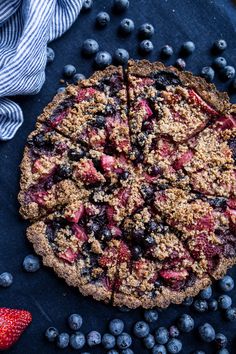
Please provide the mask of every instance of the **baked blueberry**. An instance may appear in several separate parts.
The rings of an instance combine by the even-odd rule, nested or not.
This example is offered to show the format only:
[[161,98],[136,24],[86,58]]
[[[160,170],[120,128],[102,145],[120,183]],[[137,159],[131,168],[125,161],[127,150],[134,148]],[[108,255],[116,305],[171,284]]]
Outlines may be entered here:
[[170,337],[171,337],[175,338],[179,336],[180,333],[178,328],[174,325],[172,325],[171,327],[170,325],[169,331]]
[[95,59],[95,63],[97,67],[101,69],[106,67],[106,66],[110,65],[112,61],[112,59],[111,54],[106,51],[100,51],[96,54]]
[[215,337],[215,331],[213,327],[208,323],[204,323],[203,325],[199,326],[198,331],[200,336],[202,340],[206,342],[210,342],[214,341]]
[[145,347],[148,349],[152,349],[155,345],[155,339],[153,335],[152,334],[148,334],[144,339],[143,337],[143,342]]
[[39,270],[40,266],[40,262],[39,257],[38,257],[34,255],[30,254],[25,257],[23,261],[23,267],[26,272],[35,272]]
[[209,82],[213,81],[215,74],[215,73],[212,67],[208,66],[206,66],[202,68],[201,71],[201,76],[206,80]]
[[104,116],[100,115],[96,116],[95,124],[97,126],[95,127],[102,128],[104,127],[106,122],[106,118]]
[[193,304],[194,298],[192,297],[189,297],[185,298],[185,300],[181,303],[186,306],[191,306]]
[[87,334],[87,342],[88,346],[92,347],[100,344],[101,342],[101,334],[97,331],[92,331]]
[[59,334],[58,330],[54,327],[49,327],[45,332],[45,336],[48,341],[50,342],[54,342],[58,336]]
[[147,336],[149,334],[150,330],[148,323],[147,323],[144,321],[140,321],[136,322],[133,329],[134,335],[138,338],[143,338]]
[[109,333],[105,333],[102,337],[102,344],[105,349],[111,349],[115,347],[116,341],[115,337],[111,334]]
[[223,80],[225,81],[233,79],[235,76],[235,68],[232,66],[227,65],[220,71],[220,75],[222,79]]
[[187,41],[183,43],[181,47],[181,51],[184,55],[188,55],[192,54],[195,50],[195,44],[191,41]]
[[80,81],[85,79],[85,76],[84,75],[80,73],[76,73],[73,77],[73,81],[75,84],[79,82]]
[[162,47],[161,50],[161,56],[165,58],[168,58],[172,56],[173,54],[173,49],[170,45],[166,45]]
[[114,10],[118,11],[119,12],[126,11],[124,10],[128,9],[129,5],[129,0],[113,0],[113,6]]
[[225,310],[231,307],[232,303],[232,300],[230,296],[223,294],[225,295],[221,295],[218,299],[218,304],[220,309],[224,309]]
[[105,27],[110,21],[110,17],[108,13],[106,12],[99,12],[97,16],[96,17],[96,24],[100,27]]
[[151,232],[149,233],[157,231],[159,229],[159,225],[153,220],[150,220],[148,223],[147,228],[148,232]]
[[166,346],[167,347],[167,351],[172,354],[176,354],[180,352],[182,349],[182,343],[179,339],[173,338],[171,339],[170,339]]
[[133,20],[129,19],[130,18],[126,18],[124,19],[120,22],[120,24],[119,29],[121,33],[126,34],[131,34],[129,33],[133,32],[135,25],[134,27],[134,23]]
[[54,176],[54,181],[57,182],[58,182],[65,179],[69,178],[72,174],[72,170],[70,166],[68,165],[63,165],[59,167],[56,172]]
[[87,11],[91,10],[91,9],[93,5],[93,0],[84,0],[82,9],[83,11]]
[[130,173],[127,171],[123,171],[120,175],[120,179],[125,180],[127,180],[129,177]]
[[148,235],[146,235],[143,239],[143,244],[146,249],[148,249],[154,246],[156,242],[155,241],[155,240],[152,236]]
[[144,235],[144,230],[140,228],[141,229],[135,229],[134,228],[133,233],[132,235],[135,240],[139,243],[141,243],[143,241]]
[[120,334],[117,338],[117,347],[120,349],[125,349],[130,347],[132,343],[132,339],[130,335],[127,333],[124,332]]
[[212,295],[212,290],[211,286],[208,286],[208,287],[200,291],[199,296],[201,299],[206,300],[210,299]]
[[4,272],[0,274],[0,286],[5,288],[11,286],[13,282],[13,277],[11,273],[7,272]]
[[48,64],[54,61],[55,55],[55,53],[53,49],[49,47],[47,47],[47,64]]
[[129,54],[127,50],[122,48],[119,48],[115,51],[114,56],[114,61],[118,64],[124,65],[128,62],[129,58]]
[[219,279],[219,283],[218,283],[221,290],[225,292],[229,292],[229,291],[233,290],[234,286],[234,281],[232,277],[228,275],[225,275],[220,281]]
[[221,349],[226,347],[228,343],[228,339],[227,338],[224,334],[220,333],[217,333],[215,337],[215,338],[214,342],[217,349]]
[[99,51],[99,45],[97,41],[93,39],[87,39],[83,42],[82,47],[82,51],[85,56],[91,56],[95,54]]
[[185,333],[188,333],[192,331],[194,327],[194,322],[193,318],[189,315],[187,314],[182,314],[178,320],[178,327],[180,330],[181,331]]
[[139,47],[140,51],[144,54],[147,54],[153,51],[154,47],[152,42],[150,40],[146,39],[147,40],[143,40],[139,45]]
[[105,227],[101,230],[101,234],[102,240],[103,238],[106,242],[107,241],[111,240],[112,236],[111,230],[107,227]]
[[193,302],[193,306],[196,311],[200,313],[202,313],[208,310],[208,304],[206,300],[201,299],[197,299]]
[[150,310],[145,310],[144,312],[144,316],[145,320],[149,323],[152,323],[157,321],[159,316],[158,311],[154,309],[148,309]]
[[82,346],[84,346],[86,342],[85,335],[81,332],[76,332],[76,333],[71,335],[70,338],[70,346],[74,349],[80,349],[84,347]]
[[69,344],[70,337],[68,333],[64,332],[62,333],[60,333],[57,337],[56,343],[58,348],[63,349],[67,348]]
[[68,318],[68,324],[70,328],[71,329],[77,331],[82,325],[83,321],[82,317],[78,314],[71,314]]
[[145,23],[141,25],[139,29],[139,34],[141,38],[151,38],[153,35],[155,31],[155,30],[152,24],[148,23]]
[[167,328],[164,327],[160,327],[156,329],[155,334],[155,339],[158,344],[166,344],[168,342],[169,338],[169,333],[167,329]]
[[178,69],[183,70],[186,68],[186,62],[181,58],[179,58],[177,59],[175,64]]
[[118,319],[114,319],[110,321],[109,325],[109,329],[110,333],[116,336],[120,335],[123,332],[124,328],[124,322],[122,320]]
[[64,87],[60,87],[57,89],[57,93],[64,93],[66,90],[66,88]]
[[210,299],[208,302],[208,307],[210,311],[217,311],[218,309],[218,303],[216,299]]
[[71,161],[78,161],[86,155],[84,154],[86,154],[84,150],[80,149],[79,150],[75,149],[70,149],[68,153],[68,156]]
[[166,349],[164,345],[155,345],[152,349],[152,354],[165,354],[167,353]]
[[138,245],[136,245],[132,247],[132,256],[134,260],[139,260],[137,259],[141,258],[142,254],[142,250],[140,246]]
[[73,65],[69,64],[67,65],[65,65],[63,69],[63,74],[66,78],[70,78],[76,73],[76,69]]
[[220,40],[216,40],[213,45],[213,49],[218,52],[223,52],[227,47],[227,42],[223,39],[218,39]]
[[225,58],[220,56],[220,57],[215,58],[213,62],[213,66],[217,69],[223,69],[227,64],[227,62]]

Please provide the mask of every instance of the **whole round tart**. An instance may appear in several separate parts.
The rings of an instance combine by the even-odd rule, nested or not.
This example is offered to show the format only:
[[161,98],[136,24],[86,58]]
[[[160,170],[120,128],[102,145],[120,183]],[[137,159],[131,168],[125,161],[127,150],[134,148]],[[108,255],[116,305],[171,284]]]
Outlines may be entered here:
[[21,167],[22,172],[19,198],[22,216],[32,221],[26,233],[37,253],[42,256],[44,264],[53,268],[68,284],[79,288],[81,293],[118,306],[124,305],[134,308],[140,306],[147,308],[155,306],[165,307],[172,303],[180,303],[188,296],[194,296],[214,280],[220,278],[236,261],[236,107],[230,103],[226,94],[218,92],[213,85],[206,83],[203,79],[162,64],[145,61],[130,61],[127,70],[111,66],[74,86],[68,86],[65,94],[58,94],[38,119],[35,130],[28,138]]

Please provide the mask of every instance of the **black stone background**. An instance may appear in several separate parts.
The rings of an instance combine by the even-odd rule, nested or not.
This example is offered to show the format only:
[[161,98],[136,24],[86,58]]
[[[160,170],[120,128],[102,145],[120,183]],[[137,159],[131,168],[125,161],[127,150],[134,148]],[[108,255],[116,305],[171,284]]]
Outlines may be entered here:
[[[35,274],[27,274],[23,272],[21,266],[24,256],[32,252],[32,248],[25,238],[25,231],[27,224],[19,217],[17,195],[19,188],[19,166],[27,136],[34,128],[36,118],[41,112],[44,106],[51,100],[59,86],[63,66],[69,63],[75,64],[78,71],[88,76],[93,72],[92,61],[83,58],[80,53],[81,43],[87,38],[95,38],[99,43],[101,49],[112,52],[119,47],[125,47],[130,53],[131,57],[136,58],[140,57],[137,51],[138,38],[136,30],[130,37],[122,38],[117,35],[118,24],[122,18],[129,17],[133,19],[137,28],[143,23],[149,21],[155,25],[156,32],[153,38],[154,51],[148,58],[153,61],[159,58],[160,49],[165,43],[173,46],[176,54],[167,63],[173,63],[178,56],[178,52],[182,42],[191,39],[196,43],[196,52],[187,59],[187,68],[195,73],[199,73],[202,66],[210,64],[213,58],[210,52],[210,48],[213,41],[219,38],[225,38],[228,43],[228,49],[224,54],[230,64],[236,65],[236,7],[228,0],[130,0],[130,8],[125,14],[119,15],[111,14],[111,22],[105,30],[95,30],[94,22],[96,14],[100,11],[105,10],[111,13],[111,1],[97,0],[91,12],[81,14],[70,30],[61,38],[52,43],[51,47],[55,50],[56,56],[54,63],[46,68],[46,81],[40,93],[35,96],[18,98],[24,113],[25,121],[12,141],[0,143],[0,272],[9,271],[14,274],[14,283],[9,289],[0,289],[0,306],[7,306],[15,308],[25,308],[31,311],[33,315],[33,323],[15,346],[8,352],[13,354],[56,353],[61,351],[44,340],[43,332],[48,326],[55,325],[62,331],[67,331],[66,318],[70,313],[77,312],[83,316],[84,322],[82,329],[85,333],[93,329],[104,332],[110,319],[118,317],[125,321],[125,330],[130,332],[135,321],[142,319],[143,310],[139,309],[126,313],[122,313],[116,309],[80,295],[78,291],[67,286],[63,280],[58,279],[50,269],[43,267]],[[197,324],[208,321],[214,325],[217,331],[221,331],[228,336],[231,342],[229,347],[232,353],[236,353],[236,324],[225,321],[221,313],[208,313],[194,316]],[[201,349],[209,353],[215,353],[211,345],[206,345],[200,341],[195,332],[180,337],[183,341],[183,353],[190,353],[194,350]],[[169,326],[182,313],[190,310],[182,306],[171,306],[161,313],[156,326]],[[135,339],[132,347],[135,353],[149,353],[142,345],[140,341]],[[106,353],[101,347],[96,347],[90,353]],[[223,90],[227,86],[215,80],[218,88]],[[236,306],[236,295],[234,289],[231,293]],[[236,278],[236,267],[229,272]],[[71,353],[71,349],[66,349],[64,353]],[[231,99],[236,101],[236,95]]]

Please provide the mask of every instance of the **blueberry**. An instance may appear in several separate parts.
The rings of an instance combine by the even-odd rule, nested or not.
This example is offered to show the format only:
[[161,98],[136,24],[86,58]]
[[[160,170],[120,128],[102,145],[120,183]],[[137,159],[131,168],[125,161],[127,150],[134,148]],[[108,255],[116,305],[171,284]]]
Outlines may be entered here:
[[148,349],[152,349],[154,347],[155,343],[155,339],[153,335],[152,334],[148,334],[143,340],[144,346]]
[[167,344],[167,348],[168,352],[174,354],[179,353],[182,349],[182,342],[178,339],[172,338]]
[[198,299],[196,299],[193,304],[193,306],[196,311],[200,313],[202,313],[208,310],[208,304],[206,300]]
[[186,68],[186,62],[181,58],[179,58],[177,59],[175,64],[178,69],[183,70]]
[[129,312],[130,312],[131,309],[129,307],[122,305],[124,306],[119,307],[119,311],[124,313]]
[[54,176],[54,181],[56,182],[60,182],[61,180],[69,178],[72,174],[72,171],[70,166],[68,165],[61,165],[57,170]]
[[209,82],[213,81],[215,74],[215,73],[212,67],[208,66],[206,66],[202,68],[201,71],[201,76],[206,80]]
[[129,177],[130,173],[127,171],[123,171],[120,175],[120,179],[125,180],[127,180]]
[[13,277],[11,273],[7,272],[2,272],[4,273],[0,274],[0,286],[2,287],[6,287],[4,288],[11,286],[13,282]]
[[207,354],[203,351],[199,350],[195,351],[194,350],[193,354]]
[[102,344],[105,349],[111,349],[115,347],[116,341],[115,337],[111,334],[107,333],[105,333],[102,338]]
[[138,242],[136,243],[141,243],[143,241],[144,235],[144,230],[140,228],[141,229],[134,229],[133,232],[133,238]]
[[166,45],[162,47],[161,52],[161,56],[165,58],[168,58],[172,56],[173,54],[173,49],[170,45]]
[[198,328],[199,334],[202,340],[206,342],[212,342],[215,338],[215,331],[213,327],[208,323],[205,323]]
[[185,55],[189,55],[193,53],[195,50],[195,44],[191,41],[188,41],[184,42],[181,48],[181,52]]
[[93,0],[84,0],[82,10],[84,11],[88,11],[92,8],[93,4]]
[[144,317],[146,321],[150,323],[155,322],[158,320],[159,314],[158,316],[158,311],[154,309],[148,309],[150,310],[145,310],[144,313]]
[[121,354],[134,354],[133,350],[129,348],[123,350],[122,349]]
[[147,323],[143,321],[139,321],[137,322],[136,322],[133,329],[134,333],[134,335],[138,338],[143,338],[147,336],[149,334],[150,330],[148,323]]
[[71,329],[76,331],[76,330],[80,329],[80,328],[82,325],[83,321],[82,317],[78,314],[71,314],[68,319],[68,324],[70,328]]
[[70,78],[76,73],[76,69],[73,65],[69,64],[67,65],[65,65],[63,69],[63,75],[68,78]]
[[114,56],[114,61],[118,64],[124,65],[128,62],[129,58],[129,54],[128,51],[122,48],[119,48],[115,51]]
[[97,67],[102,69],[111,64],[112,60],[111,54],[106,51],[100,51],[96,54],[95,59],[95,63]]
[[168,330],[164,327],[159,327],[155,332],[155,338],[157,343],[160,344],[166,344],[168,342],[169,338],[169,334]]
[[47,47],[47,64],[53,62],[55,57],[55,53],[53,49],[49,47]]
[[109,354],[119,354],[119,352],[117,350],[113,349],[110,350],[106,353]]
[[146,39],[147,40],[143,40],[139,45],[140,51],[145,54],[149,53],[154,50],[153,44],[150,40]]
[[76,332],[76,333],[71,335],[70,338],[70,346],[74,349],[80,349],[84,346],[86,342],[85,335],[81,332]]
[[233,290],[234,286],[234,281],[232,277],[228,275],[224,276],[219,282],[219,286],[221,290],[225,292],[229,292],[229,291]]
[[234,307],[235,308],[230,308],[226,310],[225,315],[227,320],[231,321],[231,322],[236,320],[236,308]]
[[63,349],[68,347],[69,343],[70,337],[68,333],[63,332],[58,335],[56,343],[58,348]]
[[139,29],[139,33],[140,37],[145,38],[151,38],[153,35],[155,31],[153,25],[149,23],[145,23],[141,25]]
[[218,303],[216,299],[210,299],[208,302],[208,307],[210,311],[217,311],[218,309]]
[[220,333],[217,333],[215,337],[215,340],[214,341],[217,349],[221,349],[226,347],[228,343],[228,339],[227,338],[224,334]]
[[178,328],[174,325],[173,325],[169,328],[169,332],[170,336],[171,337],[175,338],[179,336],[180,333]]
[[188,333],[192,331],[194,327],[194,322],[193,318],[189,315],[187,314],[183,314],[178,320],[178,327],[180,330],[181,331],[185,333]]
[[152,349],[152,354],[165,354],[167,353],[166,349],[164,345],[155,345]]
[[101,235],[102,239],[105,239],[103,240],[107,241],[111,240],[112,236],[112,234],[109,228],[108,227],[104,227],[101,231]]
[[74,161],[78,161],[85,156],[85,151],[81,149],[80,150],[74,149],[70,149],[68,153],[68,156],[70,160]]
[[234,78],[235,74],[235,68],[232,66],[227,65],[220,71],[220,75],[223,80],[226,81]]
[[212,290],[211,286],[208,286],[208,287],[200,291],[199,295],[201,299],[206,300],[210,299],[212,295]]
[[158,232],[160,227],[161,229],[161,224],[158,225],[154,220],[150,220],[148,223],[147,228],[148,232],[154,232],[158,230]]
[[95,54],[99,51],[99,45],[96,40],[92,39],[87,39],[83,42],[82,47],[82,51],[85,56],[91,56]]
[[46,330],[45,335],[45,336],[49,342],[54,342],[58,336],[59,334],[58,330],[54,327],[50,327]]
[[85,79],[85,76],[84,75],[80,73],[76,73],[73,77],[73,81],[75,84],[79,82],[80,81]]
[[66,88],[64,87],[60,87],[57,89],[57,93],[64,93],[66,90]]
[[220,40],[216,40],[213,45],[213,49],[218,52],[223,52],[227,47],[227,42],[225,40],[221,39]]
[[105,27],[110,21],[110,17],[108,13],[106,12],[100,12],[96,17],[96,22],[99,27]]
[[101,334],[99,332],[95,331],[92,331],[87,334],[87,342],[88,346],[92,347],[100,344],[101,342]]
[[228,350],[225,348],[221,349],[220,350],[215,353],[217,354],[230,354]]
[[194,300],[193,297],[189,297],[185,298],[185,300],[181,303],[186,306],[191,306],[192,305]]
[[221,69],[225,67],[227,64],[227,62],[225,58],[223,57],[218,57],[216,58],[215,58],[213,62],[213,66],[217,69]]
[[126,34],[130,34],[134,29],[134,24],[133,20],[129,19],[130,18],[127,18],[123,19],[120,23],[119,29],[121,33]]
[[114,0],[113,3],[113,5],[114,9],[118,11],[119,12],[126,11],[124,10],[128,9],[129,5],[129,0]]
[[132,342],[132,340],[131,336],[127,333],[124,332],[120,334],[117,338],[117,347],[120,349],[125,349],[131,346]]
[[35,272],[39,270],[40,266],[40,261],[38,257],[34,255],[30,254],[25,257],[23,261],[23,267],[26,272]]
[[221,295],[218,299],[218,304],[220,309],[224,309],[225,310],[231,307],[232,303],[232,300],[230,296],[223,294],[225,295]]
[[142,255],[142,248],[138,245],[134,245],[132,248],[132,256],[134,260],[138,260]]
[[116,336],[120,335],[123,332],[124,328],[124,322],[122,320],[118,319],[114,319],[110,321],[109,325],[109,329],[110,333]]

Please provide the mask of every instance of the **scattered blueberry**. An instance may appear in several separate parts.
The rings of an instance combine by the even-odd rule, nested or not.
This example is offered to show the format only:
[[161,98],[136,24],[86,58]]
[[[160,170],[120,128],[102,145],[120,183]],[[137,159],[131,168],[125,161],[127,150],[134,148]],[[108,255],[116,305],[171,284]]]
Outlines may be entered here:
[[70,338],[70,346],[74,349],[80,349],[85,345],[86,341],[84,334],[81,332],[76,332],[76,333],[71,335]]
[[49,342],[54,342],[56,338],[57,338],[59,334],[58,330],[54,327],[50,327],[46,330],[45,335],[45,336]]
[[123,350],[122,349],[121,354],[134,354],[133,350],[129,348]]
[[117,64],[119,64],[123,65],[127,63],[129,59],[129,55],[128,51],[122,48],[118,48],[115,52],[114,55],[114,59]]
[[173,325],[169,328],[169,332],[170,336],[171,337],[175,338],[179,336],[180,333],[178,328],[174,325]]
[[235,308],[230,308],[226,310],[225,315],[227,320],[231,321],[231,322],[236,320],[236,308],[234,307]]
[[131,309],[129,307],[122,305],[124,306],[119,307],[119,311],[122,312],[129,312]]
[[99,45],[97,41],[93,39],[87,39],[83,42],[82,47],[82,51],[85,56],[91,56],[95,54],[99,51]]
[[55,53],[53,49],[49,47],[47,47],[47,64],[53,62],[55,57]]
[[153,35],[155,31],[155,30],[152,24],[148,23],[145,23],[141,25],[139,29],[139,33],[140,37],[145,38],[151,38]]
[[210,299],[208,302],[208,307],[210,311],[217,311],[218,309],[218,303],[216,299]]
[[140,51],[145,54],[150,53],[152,50],[153,52],[153,44],[150,40],[146,39],[147,40],[143,40],[139,45]]
[[223,57],[218,57],[216,58],[215,58],[213,62],[213,66],[217,69],[221,69],[225,67],[227,64],[227,62],[225,58]]
[[88,346],[92,347],[100,344],[101,342],[101,334],[99,332],[95,331],[92,331],[87,334],[87,342]]
[[68,333],[63,332],[58,335],[56,343],[58,348],[63,349],[68,347],[69,343],[70,337]]
[[64,87],[60,87],[57,89],[57,93],[64,93],[66,90],[66,88]]
[[201,299],[206,300],[210,299],[212,295],[212,290],[211,286],[208,286],[208,287],[200,291],[199,295]]
[[166,349],[164,345],[155,345],[152,349],[152,354],[165,354],[167,353]]
[[68,78],[70,78],[76,73],[76,69],[73,65],[69,64],[65,66],[64,65],[63,71],[63,75]]
[[173,49],[170,45],[166,45],[162,47],[161,52],[161,56],[165,58],[168,58],[172,56],[173,54]]
[[234,281],[232,277],[228,275],[224,276],[219,282],[219,286],[222,291],[227,292],[231,291],[234,287]]
[[110,21],[110,17],[108,13],[106,12],[100,12],[96,17],[96,22],[99,27],[105,27]]
[[123,332],[124,328],[124,322],[122,320],[118,319],[114,319],[110,321],[109,325],[109,329],[110,333],[116,336],[120,335]]
[[228,350],[225,348],[221,349],[220,350],[215,353],[217,354],[230,354]]
[[23,261],[23,267],[26,272],[35,272],[39,270],[40,266],[40,261],[38,257],[34,255],[30,254],[25,257]]
[[155,338],[157,343],[160,344],[166,344],[168,342],[169,338],[169,334],[168,330],[164,327],[159,327],[155,332]]
[[107,333],[105,333],[102,338],[102,344],[105,349],[111,349],[115,347],[116,341],[115,337],[111,334]]
[[227,338],[224,334],[220,333],[217,333],[215,337],[215,340],[214,341],[217,349],[221,349],[226,347],[228,343],[228,339]]
[[189,297],[185,298],[185,300],[181,303],[186,306],[191,306],[193,304],[194,298],[192,297]]
[[120,28],[119,26],[120,31],[124,34],[130,34],[134,29],[134,24],[133,20],[129,19],[130,18],[127,18],[123,19],[120,23]]
[[144,313],[144,317],[147,322],[151,323],[157,321],[159,316],[158,313],[158,311],[154,309],[148,309],[150,310],[145,310]]
[[6,287],[4,288],[11,286],[13,282],[13,277],[11,273],[7,272],[2,272],[4,273],[0,274],[0,286],[2,287]]
[[110,65],[112,61],[112,57],[111,57],[110,53],[109,53],[106,51],[100,51],[96,54],[95,58],[95,62],[98,68],[102,68],[101,69],[106,67],[106,66]]
[[201,71],[201,76],[206,80],[209,82],[213,81],[215,74],[215,73],[212,67],[208,66],[206,66],[202,68]]
[[221,39],[220,40],[216,40],[213,45],[213,49],[218,52],[223,52],[227,47],[227,42],[225,40]]
[[148,323],[147,323],[143,321],[139,321],[137,322],[136,322],[133,329],[134,333],[134,335],[138,338],[142,338],[146,337],[149,333],[150,329]]
[[186,62],[181,58],[179,58],[177,59],[175,64],[178,69],[183,70],[186,68]]
[[207,354],[203,351],[199,350],[195,351],[194,350],[193,354]]
[[127,333],[124,332],[118,336],[117,339],[117,347],[120,349],[125,349],[131,346],[132,342],[132,340],[131,336]]
[[110,350],[106,353],[109,354],[119,354],[119,352],[117,350],[113,349]]
[[184,42],[181,48],[181,52],[185,55],[189,55],[193,53],[195,50],[195,44],[191,41],[188,41]]
[[215,331],[213,327],[208,323],[205,323],[198,328],[199,334],[202,340],[206,342],[212,342],[215,338]]
[[144,346],[148,349],[152,349],[154,347],[155,343],[155,339],[153,335],[152,334],[148,334],[143,340]]
[[84,75],[80,73],[76,73],[73,77],[73,81],[75,84],[79,82],[80,81],[85,79],[85,76]]
[[221,78],[225,81],[229,80],[234,78],[235,74],[235,68],[232,66],[226,65],[220,72]]
[[84,0],[82,10],[84,11],[88,11],[92,8],[93,4],[93,0]]
[[218,299],[218,304],[220,309],[224,309],[225,310],[231,307],[232,303],[232,300],[230,296],[223,294],[225,295],[221,295]]
[[208,304],[206,300],[198,299],[197,299],[193,302],[193,306],[194,308],[197,312],[202,313],[208,310]]
[[182,349],[182,342],[178,339],[172,338],[167,344],[167,348],[168,352],[172,354],[176,354],[180,352]]
[[114,9],[120,12],[125,11],[127,8],[128,10],[129,4],[129,0],[114,0],[113,3],[113,5]]
[[180,330],[181,331],[185,333],[188,333],[192,331],[194,327],[194,322],[193,318],[189,315],[187,314],[182,314],[178,320],[178,327]]
[[82,317],[78,314],[71,314],[68,318],[68,324],[70,328],[71,329],[76,331],[76,330],[80,329],[80,328],[82,325],[83,321]]

